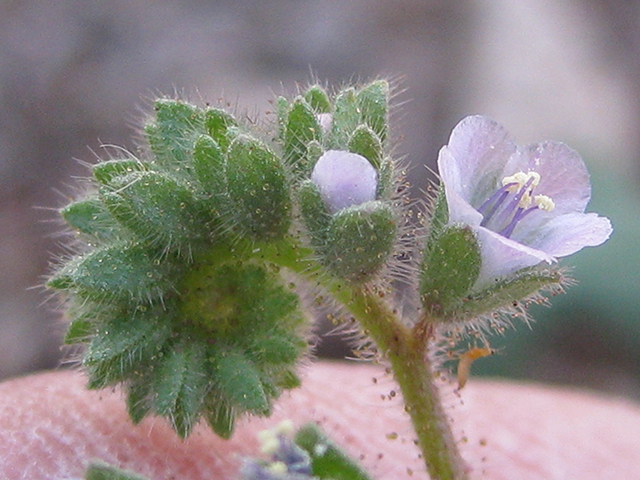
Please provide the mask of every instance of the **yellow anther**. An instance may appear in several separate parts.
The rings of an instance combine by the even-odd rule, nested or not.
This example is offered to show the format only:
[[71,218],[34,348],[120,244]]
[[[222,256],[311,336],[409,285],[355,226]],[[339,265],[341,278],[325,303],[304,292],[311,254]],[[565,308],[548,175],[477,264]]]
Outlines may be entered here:
[[555,204],[551,198],[545,195],[534,195],[534,201],[537,207],[541,210],[548,212],[552,211],[555,207]]
[[516,184],[509,188],[510,191],[515,192],[520,190],[529,183],[529,190],[535,188],[540,182],[541,177],[537,172],[533,171],[525,172],[521,171],[509,176],[502,178],[502,185],[505,186],[511,184]]
[[269,454],[276,454],[280,446],[280,441],[279,437],[283,436],[292,437],[294,430],[294,425],[292,421],[288,419],[281,422],[273,428],[264,430],[258,432],[258,439],[260,443],[262,453]]
[[261,436],[259,434],[260,445],[260,449],[262,453],[269,455],[273,455],[277,453],[280,447],[280,442],[277,436],[273,435],[273,432],[268,431],[269,434]]
[[270,472],[276,475],[283,475],[289,472],[286,464],[281,461],[277,461],[270,464],[269,463],[268,469]]

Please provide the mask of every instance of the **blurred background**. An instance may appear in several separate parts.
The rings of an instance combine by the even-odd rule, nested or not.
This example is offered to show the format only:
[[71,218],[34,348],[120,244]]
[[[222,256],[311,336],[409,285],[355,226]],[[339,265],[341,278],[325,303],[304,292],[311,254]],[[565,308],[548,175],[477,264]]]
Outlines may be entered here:
[[[584,251],[565,261],[580,284],[553,300],[553,308],[532,309],[536,321],[529,330],[524,324],[491,341],[501,354],[475,363],[474,373],[576,385],[640,399],[640,316],[637,306],[640,294],[640,133],[640,0],[351,0],[106,0],[0,1],[0,378],[59,365],[64,324],[41,287],[52,258],[63,253],[55,209],[64,205],[77,191],[77,177],[88,173],[78,160],[94,163],[101,144],[117,144],[133,150],[137,123],[154,95],[176,93],[198,102],[227,100],[254,113],[269,110],[273,93],[291,92],[314,77],[333,85],[385,76],[396,79],[404,105],[393,120],[399,152],[413,164],[411,179],[416,189],[425,188],[439,151],[454,125],[467,114],[483,113],[504,124],[521,144],[550,139],[563,141],[581,152],[592,173],[593,199],[590,209],[612,218],[615,235],[603,247]],[[320,351],[343,352],[333,338]]]

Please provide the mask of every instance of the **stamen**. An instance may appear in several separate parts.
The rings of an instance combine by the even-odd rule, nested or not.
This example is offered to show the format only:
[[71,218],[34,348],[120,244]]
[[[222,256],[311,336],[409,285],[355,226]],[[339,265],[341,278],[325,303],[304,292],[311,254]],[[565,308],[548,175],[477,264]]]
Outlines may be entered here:
[[502,212],[496,217],[495,222],[499,225],[509,221],[509,219],[514,211],[517,217],[519,210],[523,210],[529,207],[531,198],[529,191],[534,180],[532,177],[527,177],[528,179],[526,183],[521,187],[517,191],[513,197],[505,206]]
[[528,209],[518,208],[513,218],[507,226],[503,230],[498,233],[505,237],[509,238],[513,232],[517,224],[527,215],[533,211],[537,210],[539,206],[534,206]]
[[529,184],[532,189],[538,186],[540,182],[541,178],[540,174],[534,171],[524,172],[520,171],[510,176],[504,177],[502,181],[502,185],[512,184],[518,188],[510,190],[515,193],[517,191],[521,190],[525,185]]
[[534,198],[534,202],[538,208],[544,211],[549,212],[555,208],[555,204],[551,198],[545,195],[535,195]]
[[[507,184],[497,191],[478,208],[478,211],[484,216],[483,224],[486,224],[491,218],[509,195],[512,184]],[[492,206],[487,211],[487,209],[491,204]]]
[[533,195],[533,190],[539,185],[541,178],[539,173],[533,171],[525,172],[521,171],[502,179],[502,186],[482,204],[478,210],[484,216],[481,225],[498,232],[507,238],[511,236],[518,223],[531,212],[537,210],[548,212],[552,211],[555,207],[553,200],[545,195]]

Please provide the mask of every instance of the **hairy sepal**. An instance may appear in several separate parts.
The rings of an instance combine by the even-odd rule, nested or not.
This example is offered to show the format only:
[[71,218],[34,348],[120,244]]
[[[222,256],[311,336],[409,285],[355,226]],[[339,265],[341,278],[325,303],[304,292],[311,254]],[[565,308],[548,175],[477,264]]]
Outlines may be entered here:
[[248,136],[239,136],[229,147],[227,154],[227,169],[228,191],[231,209],[228,213],[232,225],[245,235],[260,240],[271,240],[280,238],[287,232],[291,222],[291,194],[288,180],[284,166],[279,158],[261,142]]
[[321,128],[311,106],[307,102],[303,97],[297,97],[292,103],[286,116],[283,143],[284,143],[284,157],[286,162],[294,167],[294,171],[302,173],[308,173],[312,167],[307,156],[308,144],[313,141],[317,141],[321,139]]
[[386,263],[393,250],[397,232],[397,226],[394,213],[391,207],[383,201],[371,201],[357,206],[345,208],[333,215],[327,229],[324,244],[317,249],[322,261],[329,270],[337,276],[358,283],[367,281],[374,277]]
[[478,242],[475,234],[471,228],[465,225],[451,225],[442,229],[436,237],[432,239],[426,250],[421,267],[420,291],[423,307],[434,317],[439,318],[448,316],[448,312],[459,303],[461,299],[468,295],[478,277],[482,261]]

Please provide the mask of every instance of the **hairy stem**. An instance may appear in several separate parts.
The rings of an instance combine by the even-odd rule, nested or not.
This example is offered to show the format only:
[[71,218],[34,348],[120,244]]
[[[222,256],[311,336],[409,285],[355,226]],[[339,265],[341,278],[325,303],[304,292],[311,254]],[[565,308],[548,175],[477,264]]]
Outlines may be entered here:
[[432,480],[461,480],[467,478],[464,466],[445,415],[436,383],[438,376],[434,369],[428,354],[431,336],[417,332],[424,323],[419,324],[415,331],[403,324],[397,313],[375,292],[365,287],[353,285],[319,273],[323,269],[307,256],[308,250],[290,243],[287,247],[280,246],[274,249],[267,248],[261,253],[265,259],[292,270],[306,278],[318,282],[349,310],[375,342],[381,354],[389,360],[395,378],[402,392],[406,410],[410,416],[427,469]]

